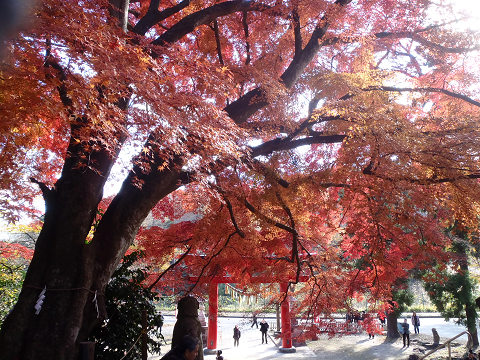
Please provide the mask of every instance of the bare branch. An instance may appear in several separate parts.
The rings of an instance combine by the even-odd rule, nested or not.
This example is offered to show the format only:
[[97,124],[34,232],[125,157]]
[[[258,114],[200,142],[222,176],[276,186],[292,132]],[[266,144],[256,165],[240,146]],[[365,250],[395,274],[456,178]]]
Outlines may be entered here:
[[32,177],[31,176],[30,181],[33,183],[37,184],[42,192],[43,197],[46,204],[48,205],[52,199],[54,195],[54,190],[50,188],[44,183],[39,181]]
[[302,50],[302,46],[301,27],[299,13],[298,15],[297,9],[293,9],[293,15],[292,13],[294,30],[295,46],[295,56],[299,55]]
[[380,32],[375,34],[375,37],[379,39],[390,38],[409,38],[415,41],[424,46],[435,49],[442,52],[447,53],[462,53],[480,50],[480,46],[476,46],[468,48],[462,47],[448,47],[434,42],[426,39],[418,35],[418,31],[413,32],[409,31],[403,32]]
[[[320,48],[321,46],[320,40],[325,34],[330,24],[325,14],[314,30],[310,39],[305,47],[297,56],[297,53],[289,66],[281,76],[281,78],[286,87],[289,88],[293,85],[300,75],[311,61]],[[337,0],[334,4],[341,6],[346,6],[353,0]]]
[[193,31],[198,27],[202,25],[206,25],[212,22],[219,17],[224,16],[241,11],[260,11],[268,9],[266,5],[253,1],[235,0],[233,1],[227,1],[219,3],[191,14],[187,16],[178,22],[154,41],[151,43],[155,45],[161,45],[170,44],[175,42],[187,34]]
[[233,224],[237,234],[243,238],[245,238],[245,233],[239,228],[233,212],[233,207],[231,203],[226,196],[226,195],[223,189],[222,189],[218,186],[216,186],[217,191],[221,194],[227,206],[227,208],[229,212],[232,223]]
[[442,93],[451,97],[463,100],[475,106],[480,107],[480,102],[473,99],[465,95],[453,92],[445,89],[439,88],[430,87],[420,88],[401,88],[389,86],[372,86],[361,90],[366,91],[380,91],[403,92],[413,92],[430,93],[428,92]]
[[[70,108],[73,103],[72,99],[69,97],[65,83],[67,79],[66,71],[60,64],[53,56],[51,52],[51,39],[47,37],[46,44],[46,52],[44,65],[45,69],[50,67],[56,70],[58,79],[60,83],[57,87],[60,99],[65,107]],[[47,80],[53,78],[53,74],[47,73],[46,76]]]
[[[226,248],[230,241],[233,236],[239,233],[236,231],[228,235],[227,239],[222,247],[208,259],[207,263],[203,266],[195,282],[191,287],[187,293],[190,293],[198,284],[204,273],[208,267],[215,258],[220,255],[222,251]],[[213,273],[212,273],[208,275],[213,277],[212,278],[217,274]]]
[[275,182],[277,183],[281,186],[285,188],[289,188],[289,183],[285,180],[280,177],[274,170],[266,166],[267,165],[257,160],[253,160],[253,162],[254,166],[264,173],[265,177],[274,180],[271,182]]
[[138,34],[143,35],[152,27],[156,24],[173,15],[177,13],[186,7],[190,4],[191,0],[184,0],[172,7],[166,9],[162,11],[158,11],[158,8],[160,0],[151,0],[148,11],[142,19],[137,23],[133,29],[134,32]]
[[290,233],[296,233],[296,230],[292,228],[291,227],[280,223],[275,220],[268,217],[262,213],[257,209],[246,199],[244,199],[244,203],[248,210],[254,214],[260,219],[266,222],[267,223],[284,230]]
[[316,144],[339,143],[343,142],[347,135],[337,134],[339,135],[320,135],[310,136],[294,140],[282,139],[275,139],[266,142],[252,149],[252,156],[255,157],[263,155],[264,156],[276,151],[282,151],[287,150],[294,149],[301,146],[308,145]]
[[281,195],[277,190],[276,195],[277,199],[286,213],[288,217],[290,222],[290,227],[295,231],[292,234],[292,245],[291,262],[296,262],[297,266],[297,270],[296,279],[298,283],[301,268],[299,256],[298,251],[298,233],[295,228],[295,223],[292,212],[285,202],[281,196]]
[[249,34],[247,19],[247,12],[245,11],[243,12],[242,21],[243,26],[246,42],[246,49],[247,55],[245,63],[247,65],[249,64],[251,60],[250,53],[250,45],[248,40]]
[[362,172],[366,175],[370,175],[375,176],[382,179],[394,182],[405,181],[413,184],[424,185],[431,185],[445,183],[451,183],[456,181],[463,180],[480,179],[480,173],[474,173],[455,176],[449,177],[438,177],[434,175],[430,177],[422,178],[415,178],[403,176],[399,177],[393,177],[384,175],[377,172],[367,167]]
[[220,64],[221,64],[223,67],[224,63],[222,55],[220,38],[219,31],[218,22],[216,18],[214,21],[214,25],[213,29],[214,31],[217,49],[217,52]]
[[148,290],[152,290],[152,289],[160,280],[165,274],[173,268],[185,258],[190,252],[192,248],[193,247],[188,247],[186,252],[182,254],[182,256],[173,263],[157,277],[157,278],[148,288]]

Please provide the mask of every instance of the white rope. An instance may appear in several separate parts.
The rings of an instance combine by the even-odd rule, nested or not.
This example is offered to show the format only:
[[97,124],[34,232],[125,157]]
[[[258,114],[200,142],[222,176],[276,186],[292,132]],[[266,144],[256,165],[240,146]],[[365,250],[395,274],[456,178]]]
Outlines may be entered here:
[[45,298],[46,286],[45,286],[41,292],[37,300],[35,306],[34,304],[35,311],[36,309],[35,314],[38,315],[41,310]]
[[97,298],[97,290],[95,290],[95,294],[93,300],[91,301],[95,303],[95,307],[97,312],[97,318],[101,317],[100,316],[99,312],[99,308]]

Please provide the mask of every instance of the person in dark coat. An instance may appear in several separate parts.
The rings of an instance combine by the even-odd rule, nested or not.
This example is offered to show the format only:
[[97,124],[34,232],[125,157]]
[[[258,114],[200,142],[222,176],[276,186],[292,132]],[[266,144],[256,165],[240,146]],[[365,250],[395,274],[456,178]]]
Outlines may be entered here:
[[407,318],[405,318],[403,323],[401,325],[401,330],[403,340],[403,344],[404,348],[405,346],[409,347],[410,343],[409,335],[410,333],[409,329],[409,325],[407,321]]
[[199,340],[189,335],[184,335],[179,344],[172,349],[163,356],[160,360],[193,360],[196,358],[199,348]]
[[267,338],[267,333],[269,326],[267,322],[263,319],[260,324],[260,330],[262,333],[262,345],[264,342],[265,339],[265,343],[268,343]]
[[239,326],[235,325],[234,330],[233,336],[234,340],[234,346],[239,346],[239,340],[241,336],[241,332],[238,327]]

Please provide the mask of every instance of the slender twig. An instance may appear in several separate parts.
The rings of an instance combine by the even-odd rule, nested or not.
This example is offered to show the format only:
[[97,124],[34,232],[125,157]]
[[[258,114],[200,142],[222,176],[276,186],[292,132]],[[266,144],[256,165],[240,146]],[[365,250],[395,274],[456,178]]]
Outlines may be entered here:
[[165,274],[169,271],[179,263],[188,255],[192,248],[193,247],[188,247],[186,252],[182,254],[182,256],[173,263],[157,277],[157,278],[148,288],[148,290],[151,290]]
[[247,65],[249,64],[251,60],[250,51],[250,45],[248,40],[249,34],[247,19],[247,13],[245,10],[243,13],[242,19],[242,23],[244,31],[246,44],[246,51],[247,55],[246,57],[245,64]]
[[215,19],[213,28],[215,36],[217,51],[217,53],[219,60],[220,63],[223,67],[224,63],[222,55],[221,44],[219,32],[219,28],[217,19]]

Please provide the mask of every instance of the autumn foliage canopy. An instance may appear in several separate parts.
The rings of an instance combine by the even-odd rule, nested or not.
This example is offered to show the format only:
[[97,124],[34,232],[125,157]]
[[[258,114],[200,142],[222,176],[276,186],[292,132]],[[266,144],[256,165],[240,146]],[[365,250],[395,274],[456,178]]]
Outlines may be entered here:
[[[365,296],[373,301],[390,299],[393,284],[413,270],[441,263],[449,241],[442,230],[454,222],[466,229],[477,228],[480,168],[478,80],[479,73],[477,33],[461,30],[460,15],[444,1],[413,0],[231,1],[69,1],[41,0],[24,32],[8,42],[0,72],[1,119],[0,206],[3,216],[13,221],[41,189],[46,203],[45,242],[70,241],[86,251],[94,275],[82,287],[101,290],[130,244],[143,247],[160,274],[173,262],[176,275],[163,275],[156,287],[175,282],[187,274],[199,277],[197,292],[215,276],[232,276],[243,286],[261,278],[296,283],[302,277],[303,305],[315,314],[343,309],[352,297]],[[59,225],[72,220],[70,230],[51,234],[46,222]],[[111,198],[101,204],[103,216],[94,218],[104,189]],[[109,187],[124,177],[122,189],[112,195]],[[60,219],[47,214],[65,209]],[[137,233],[151,209],[151,215]]]

